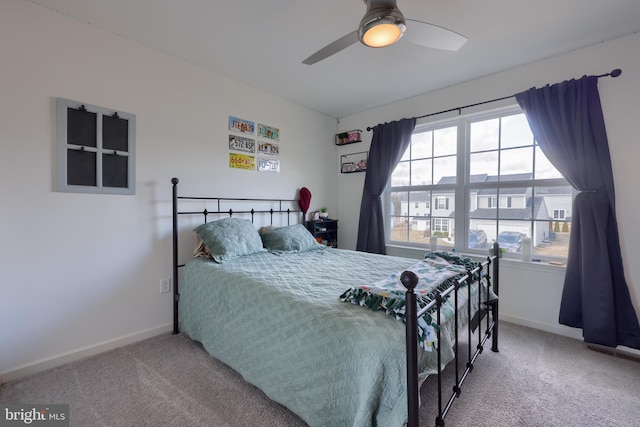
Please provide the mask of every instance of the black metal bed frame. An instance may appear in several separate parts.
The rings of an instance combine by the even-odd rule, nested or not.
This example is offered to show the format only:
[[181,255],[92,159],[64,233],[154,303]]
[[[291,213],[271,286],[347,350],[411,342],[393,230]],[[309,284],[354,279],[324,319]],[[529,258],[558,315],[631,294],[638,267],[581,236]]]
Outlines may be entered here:
[[[428,312],[432,314],[435,308],[436,324],[441,325],[441,307],[448,298],[454,298],[454,354],[455,384],[443,410],[443,396],[441,351],[438,345],[437,354],[438,411],[435,421],[435,426],[445,426],[444,419],[456,398],[460,397],[462,384],[473,369],[475,360],[483,351],[485,342],[492,336],[492,352],[498,352],[498,299],[490,300],[490,291],[493,286],[494,295],[498,295],[499,269],[499,256],[492,255],[465,274],[446,290],[436,293],[434,300],[420,310],[417,309],[417,298],[414,290],[418,283],[418,279],[414,272],[408,271],[403,272],[400,280],[407,291],[405,295],[406,319],[407,379],[407,394],[408,414],[407,427],[419,427],[418,349],[417,320]],[[467,356],[466,367],[461,377],[459,370],[460,359],[458,345],[459,340],[458,309],[458,298],[460,289],[466,287],[468,299],[467,310]],[[471,286],[474,281],[478,281],[478,342],[474,351],[472,352]],[[483,279],[487,281],[485,299],[483,303],[480,283]],[[499,247],[496,241],[493,246],[493,254],[499,254]],[[482,332],[481,323],[486,318],[486,328]],[[440,328],[437,328],[437,342],[440,342]]]
[[[441,307],[448,298],[454,298],[454,324],[455,334],[454,347],[455,381],[452,392],[443,409],[443,395],[441,353],[439,346],[437,350],[438,413],[435,419],[435,426],[445,426],[444,419],[456,398],[460,397],[462,384],[473,369],[475,360],[483,351],[486,341],[492,337],[492,352],[498,352],[498,300],[489,301],[490,289],[498,296],[499,286],[499,256],[492,255],[469,271],[453,285],[444,291],[437,293],[434,301],[418,311],[416,294],[414,290],[418,282],[417,276],[412,271],[404,271],[401,276],[401,281],[406,289],[406,304],[407,396],[408,414],[406,427],[419,427],[418,347],[417,326],[417,319],[429,312],[435,312],[437,324],[441,324]],[[282,209],[282,204],[296,202],[296,200],[278,199],[270,199],[178,196],[178,178],[172,178],[172,228],[173,262],[173,334],[179,333],[179,294],[178,270],[185,265],[178,262],[178,215],[203,215],[206,223],[208,214],[251,214],[252,223],[256,214],[269,214],[272,225],[274,214],[287,215],[287,224],[290,223],[291,214],[302,214],[302,223],[305,215],[300,210]],[[466,367],[461,376],[459,370],[458,331],[458,295],[461,289],[466,287],[468,294],[467,314],[469,321],[467,327],[467,356]],[[478,304],[480,316],[477,327],[478,335],[478,342],[472,354],[471,297],[471,285],[476,280],[479,284],[482,279],[487,281],[487,289],[484,303],[478,286]],[[219,209],[221,203],[235,201],[274,202],[279,204],[279,209],[239,211]],[[198,211],[178,211],[178,200],[205,201],[217,201],[217,209]],[[493,254],[499,254],[499,244],[493,243]],[[481,323],[486,318],[486,327],[482,332]],[[437,328],[437,339],[440,343],[440,328]]]
[[[303,215],[302,211],[298,209],[283,209],[283,204],[294,204],[298,200],[290,199],[248,198],[207,197],[178,196],[178,187],[179,179],[175,177],[171,179],[172,187],[172,242],[173,264],[173,334],[179,333],[179,314],[178,316],[180,294],[179,291],[179,268],[184,267],[184,264],[179,264],[178,255],[178,216],[183,215],[203,215],[204,221],[202,222],[207,222],[208,215],[216,215],[225,214],[230,217],[235,214],[250,214],[253,223],[256,214],[269,214],[270,218],[270,224],[273,224],[273,219],[275,214],[282,215],[286,214],[287,224],[290,224],[292,214],[299,214]],[[242,201],[257,202],[270,202],[278,204],[278,209],[260,210],[251,209],[245,210],[221,209],[221,204],[225,202],[244,202]],[[178,200],[184,200],[210,202],[215,202],[217,208],[212,210],[206,209],[199,211],[178,211]],[[302,223],[304,219],[302,216]]]

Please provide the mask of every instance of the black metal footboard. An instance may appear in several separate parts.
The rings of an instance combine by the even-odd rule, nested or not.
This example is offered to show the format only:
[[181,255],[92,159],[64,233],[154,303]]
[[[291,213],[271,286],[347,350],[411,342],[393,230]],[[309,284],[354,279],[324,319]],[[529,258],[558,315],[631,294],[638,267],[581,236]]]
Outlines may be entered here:
[[[438,412],[435,421],[435,426],[445,426],[444,419],[456,398],[460,396],[462,384],[472,370],[475,361],[484,348],[485,342],[492,336],[492,351],[498,352],[498,299],[490,300],[490,290],[492,289],[495,295],[499,295],[499,256],[499,245],[494,243],[493,254],[461,278],[453,285],[441,293],[437,293],[434,301],[418,311],[416,294],[414,290],[418,283],[418,277],[411,271],[405,271],[401,276],[401,281],[407,290],[406,295],[406,313],[407,391],[408,414],[407,427],[419,427],[418,347],[417,320],[428,312],[436,316],[437,324],[441,325],[441,308],[444,301],[449,298],[454,298],[454,329],[455,333],[454,354],[455,383],[448,398],[443,395],[441,349],[438,344],[437,353]],[[467,317],[469,321],[467,325],[467,358],[465,370],[460,374],[459,367],[460,355],[458,349],[459,335],[458,312],[458,292],[468,292]],[[487,285],[484,300],[480,286],[478,293],[477,332],[478,336],[476,348],[472,351],[472,341],[471,284],[477,281],[479,285],[481,280],[486,280]],[[440,328],[437,328],[437,339],[440,343]],[[486,327],[482,331],[482,322],[486,318]]]

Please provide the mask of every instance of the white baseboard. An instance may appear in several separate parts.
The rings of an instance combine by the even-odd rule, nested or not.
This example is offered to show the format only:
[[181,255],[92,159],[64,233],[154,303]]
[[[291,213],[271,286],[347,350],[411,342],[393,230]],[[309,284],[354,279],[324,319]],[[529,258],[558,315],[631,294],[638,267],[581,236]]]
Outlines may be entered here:
[[149,338],[169,332],[173,331],[173,323],[141,331],[103,342],[47,358],[41,359],[0,373],[0,384],[21,378],[91,356]]
[[582,330],[568,327],[559,324],[555,325],[540,322],[500,313],[499,315],[500,320],[511,323],[532,328],[535,329],[579,340],[583,341]]
[[[500,313],[500,320],[507,322],[529,327],[532,328],[578,340],[583,342],[582,329],[571,328],[560,324],[552,325],[520,318]],[[624,346],[618,346],[617,349],[631,354],[640,355],[640,350],[631,348]]]

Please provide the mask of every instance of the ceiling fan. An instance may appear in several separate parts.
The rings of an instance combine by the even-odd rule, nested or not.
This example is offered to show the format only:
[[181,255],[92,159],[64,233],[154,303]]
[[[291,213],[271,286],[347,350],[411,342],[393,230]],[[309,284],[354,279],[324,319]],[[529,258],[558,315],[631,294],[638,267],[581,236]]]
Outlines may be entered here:
[[367,7],[365,14],[361,21],[358,29],[340,38],[319,50],[304,60],[303,64],[312,65],[335,54],[359,41],[363,44],[370,47],[386,47],[396,42],[401,38],[415,44],[427,47],[445,50],[456,51],[469,39],[453,31],[439,26],[424,22],[405,18],[396,5],[396,0],[363,0]]

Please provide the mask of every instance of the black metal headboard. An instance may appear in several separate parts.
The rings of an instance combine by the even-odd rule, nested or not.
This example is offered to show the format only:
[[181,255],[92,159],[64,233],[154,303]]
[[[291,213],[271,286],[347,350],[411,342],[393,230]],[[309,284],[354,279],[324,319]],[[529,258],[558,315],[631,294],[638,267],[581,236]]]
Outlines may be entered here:
[[[179,333],[178,307],[180,296],[178,282],[178,269],[185,264],[179,264],[178,247],[178,217],[182,215],[192,216],[203,215],[203,223],[207,221],[208,215],[226,215],[231,216],[235,214],[250,215],[253,223],[256,215],[268,217],[270,226],[274,224],[274,217],[282,218],[286,216],[286,225],[291,225],[292,219],[297,223],[304,223],[304,214],[298,207],[296,199],[245,198],[215,197],[187,196],[178,196],[178,187],[179,179],[174,177],[171,181],[172,185],[172,225],[173,279],[173,334]],[[261,204],[271,204],[275,206],[268,209],[243,209],[235,210],[231,208],[223,209],[222,205],[228,205],[236,202],[246,204],[252,203]],[[202,202],[211,205],[201,211],[187,210],[181,210],[179,206],[180,201]]]

